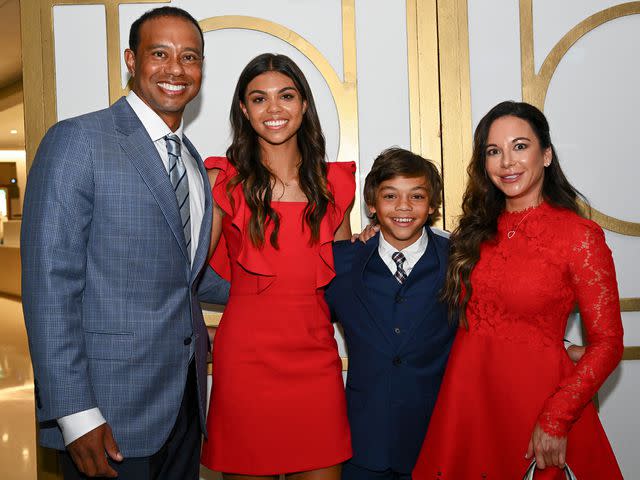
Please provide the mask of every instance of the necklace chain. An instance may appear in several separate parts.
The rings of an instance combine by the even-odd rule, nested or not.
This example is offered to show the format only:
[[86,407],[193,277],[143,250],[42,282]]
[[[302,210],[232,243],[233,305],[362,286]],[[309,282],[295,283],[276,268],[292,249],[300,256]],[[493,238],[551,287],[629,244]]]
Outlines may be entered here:
[[515,226],[515,227],[508,231],[507,234],[507,238],[510,239],[514,236],[517,230],[520,225],[535,209],[536,208],[532,208],[529,212],[525,214]]

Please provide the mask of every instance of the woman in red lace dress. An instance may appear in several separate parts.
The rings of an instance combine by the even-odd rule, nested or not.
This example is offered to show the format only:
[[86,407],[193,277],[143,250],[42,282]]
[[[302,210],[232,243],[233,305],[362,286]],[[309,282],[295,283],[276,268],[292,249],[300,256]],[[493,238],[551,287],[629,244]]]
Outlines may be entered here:
[[210,265],[231,283],[230,297],[213,343],[213,384],[207,424],[208,440],[203,444],[202,464],[223,473],[226,480],[246,480],[256,476],[288,475],[297,480],[339,480],[341,463],[352,455],[340,361],[323,289],[334,276],[331,241],[351,237],[348,215],[355,191],[355,163],[325,163],[325,143],[309,85],[297,65],[285,55],[263,54],[250,61],[239,77],[231,110],[233,140],[226,156],[206,159],[213,187],[214,209],[212,244],[215,249]]
[[[469,180],[463,200],[463,215],[452,237],[452,249],[444,295],[452,306],[459,309],[461,326],[455,340],[429,429],[413,474],[414,480],[521,479],[534,456],[538,464],[537,479],[564,479],[561,468],[567,462],[579,480],[614,480],[623,478],[591,399],[621,359],[623,348],[619,301],[614,265],[601,228],[580,214],[577,191],[565,179],[550,139],[548,122],[538,109],[525,103],[504,102],[496,106],[480,122],[475,132],[473,158],[468,168]],[[574,365],[563,348],[563,338],[569,314],[577,303],[589,343],[581,360]]]

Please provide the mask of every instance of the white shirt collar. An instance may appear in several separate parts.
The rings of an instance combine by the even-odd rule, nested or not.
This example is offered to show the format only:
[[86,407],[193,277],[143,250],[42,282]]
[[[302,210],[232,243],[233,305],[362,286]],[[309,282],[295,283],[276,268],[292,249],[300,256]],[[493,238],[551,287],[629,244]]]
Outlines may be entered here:
[[380,231],[379,240],[378,253],[384,262],[394,274],[397,268],[392,258],[393,253],[400,251],[405,257],[403,268],[408,275],[415,265],[426,251],[429,238],[425,227],[424,229],[423,227],[421,237],[412,244],[401,250],[399,250],[392,246],[384,237],[383,233]]
[[182,141],[183,127],[183,121],[182,119],[177,130],[173,132],[171,130],[158,114],[155,112],[142,100],[132,91],[126,97],[127,101],[144,126],[152,141],[155,142],[163,138],[167,135],[172,133],[176,134]]

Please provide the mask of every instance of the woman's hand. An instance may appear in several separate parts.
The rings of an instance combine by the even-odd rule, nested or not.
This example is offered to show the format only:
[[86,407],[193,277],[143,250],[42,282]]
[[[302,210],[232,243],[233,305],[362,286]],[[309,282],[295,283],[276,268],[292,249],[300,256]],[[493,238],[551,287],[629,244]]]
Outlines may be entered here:
[[530,459],[535,456],[538,469],[545,469],[546,467],[553,466],[564,469],[566,458],[567,437],[555,437],[548,434],[540,427],[539,423],[536,422],[528,447],[525,458]]
[[568,347],[567,352],[570,358],[574,363],[578,363],[584,354],[586,350],[586,347],[582,346],[574,345],[572,345]]
[[379,225],[374,225],[368,224],[365,228],[360,234],[353,234],[351,237],[351,243],[355,243],[358,239],[363,243],[365,243],[377,233],[380,229]]

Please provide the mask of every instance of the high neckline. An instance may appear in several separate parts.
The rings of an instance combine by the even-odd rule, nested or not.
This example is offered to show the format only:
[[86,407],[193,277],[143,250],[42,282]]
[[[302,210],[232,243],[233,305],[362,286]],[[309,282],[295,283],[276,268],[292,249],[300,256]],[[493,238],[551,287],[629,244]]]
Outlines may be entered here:
[[502,215],[512,218],[525,215],[535,210],[542,209],[547,204],[544,200],[537,205],[530,206],[520,210],[509,211],[505,209],[502,213]]

